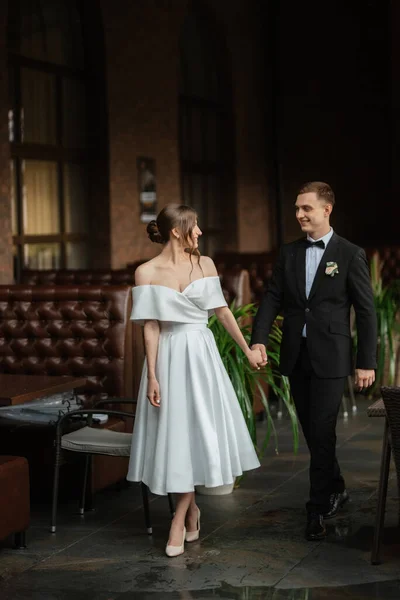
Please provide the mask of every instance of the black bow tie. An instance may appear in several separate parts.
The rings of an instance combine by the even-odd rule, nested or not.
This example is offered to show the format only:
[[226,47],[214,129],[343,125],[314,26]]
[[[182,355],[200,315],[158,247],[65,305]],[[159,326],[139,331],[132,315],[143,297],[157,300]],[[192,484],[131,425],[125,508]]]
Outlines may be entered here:
[[321,240],[314,242],[309,241],[311,240],[305,239],[304,242],[304,244],[306,248],[313,247],[319,247],[323,249],[325,249],[325,242],[322,240]]

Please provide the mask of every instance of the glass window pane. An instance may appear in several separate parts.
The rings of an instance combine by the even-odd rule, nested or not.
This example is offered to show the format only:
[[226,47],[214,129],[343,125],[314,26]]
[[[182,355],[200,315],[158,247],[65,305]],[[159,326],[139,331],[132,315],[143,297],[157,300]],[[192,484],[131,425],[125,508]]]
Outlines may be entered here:
[[48,244],[28,244],[24,245],[24,268],[35,269],[56,269],[60,268],[60,244],[54,243],[50,243]]
[[76,67],[83,67],[84,57],[81,19],[78,8],[79,0],[13,0],[11,4],[9,28],[11,33],[10,40],[12,49],[24,56],[39,60]]
[[87,143],[86,128],[86,107],[85,86],[82,81],[70,79],[63,79],[63,145],[67,147],[80,148],[85,148]]
[[16,175],[15,170],[16,168],[15,161],[10,161],[10,184],[11,206],[12,233],[15,236],[18,232],[17,209],[16,184]]
[[22,162],[22,174],[23,188],[22,192],[23,210],[23,221],[24,233],[29,234],[51,234],[60,233],[58,189],[57,164],[53,162],[26,160]]
[[9,138],[9,142],[14,142],[15,140],[15,113],[14,109],[9,109],[8,114],[8,126]]
[[89,268],[88,245],[86,242],[70,242],[66,244],[66,260],[68,269],[74,269]]
[[66,164],[64,172],[64,193],[65,215],[65,230],[69,233],[84,233],[88,231],[88,217],[87,194],[87,188],[86,169],[80,165],[74,164]]
[[52,144],[56,144],[56,106],[55,79],[53,75],[48,73],[37,71],[30,69],[21,69],[21,141],[31,143]]

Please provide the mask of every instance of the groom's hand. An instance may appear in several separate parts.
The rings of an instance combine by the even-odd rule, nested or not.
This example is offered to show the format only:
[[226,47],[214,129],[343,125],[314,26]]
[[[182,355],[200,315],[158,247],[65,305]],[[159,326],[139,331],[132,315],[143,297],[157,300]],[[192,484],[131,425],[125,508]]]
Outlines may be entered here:
[[355,385],[359,391],[361,391],[369,387],[374,383],[375,379],[375,370],[355,369]]
[[259,367],[264,366],[268,363],[268,359],[266,351],[266,346],[262,344],[254,344],[251,346],[251,350],[258,350],[261,352],[261,356],[262,362],[258,365],[261,366]]

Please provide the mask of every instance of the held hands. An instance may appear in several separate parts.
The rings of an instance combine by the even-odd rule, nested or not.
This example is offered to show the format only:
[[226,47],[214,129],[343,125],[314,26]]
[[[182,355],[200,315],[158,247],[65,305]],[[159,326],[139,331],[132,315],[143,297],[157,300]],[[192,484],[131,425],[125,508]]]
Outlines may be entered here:
[[257,364],[253,367],[258,369],[264,366],[268,363],[268,359],[266,351],[266,346],[263,344],[254,344],[250,347],[252,352],[256,351],[259,352],[259,359],[257,360]]
[[160,394],[159,383],[155,377],[149,377],[148,381],[147,392],[147,397],[151,405],[159,409],[161,399]]
[[249,350],[246,355],[252,368],[259,370],[261,367],[266,365],[268,361],[267,357],[266,352],[265,346],[261,344],[255,344]]
[[360,391],[369,387],[374,383],[375,379],[375,370],[355,369],[355,384],[356,388]]

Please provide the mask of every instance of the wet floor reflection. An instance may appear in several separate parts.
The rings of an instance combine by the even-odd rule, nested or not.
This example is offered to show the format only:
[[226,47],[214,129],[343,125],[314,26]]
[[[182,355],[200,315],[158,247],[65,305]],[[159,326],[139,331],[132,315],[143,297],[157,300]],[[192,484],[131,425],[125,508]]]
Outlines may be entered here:
[[353,600],[400,600],[400,580],[339,587],[300,589],[293,589],[289,590],[264,587],[235,587],[222,583],[220,587],[208,590],[171,592],[129,592],[121,595],[115,596],[115,600],[209,600],[220,598],[226,600]]
[[[372,546],[374,531],[374,527],[364,525],[355,527],[349,518],[338,521],[336,525],[327,524],[328,538],[330,543],[342,543],[348,548],[370,553]],[[386,526],[383,531],[381,551],[383,562],[393,561],[397,561],[400,554],[400,531],[399,527],[393,527]]]

